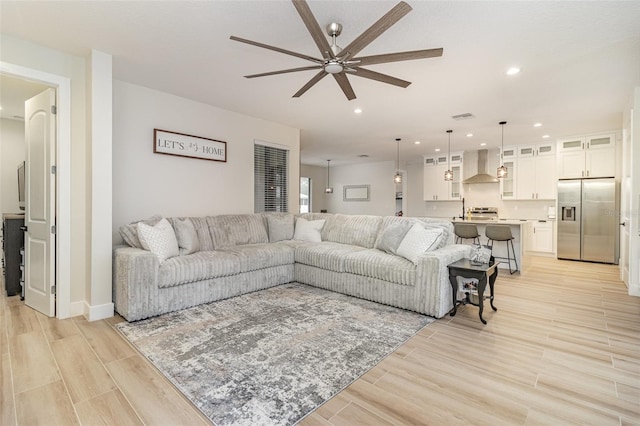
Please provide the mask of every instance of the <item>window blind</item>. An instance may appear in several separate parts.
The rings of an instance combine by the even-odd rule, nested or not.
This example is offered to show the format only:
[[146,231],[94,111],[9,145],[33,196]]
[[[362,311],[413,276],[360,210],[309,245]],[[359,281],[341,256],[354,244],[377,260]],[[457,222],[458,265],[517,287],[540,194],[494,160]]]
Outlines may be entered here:
[[263,212],[288,212],[288,170],[289,150],[254,143],[254,210],[256,213]]

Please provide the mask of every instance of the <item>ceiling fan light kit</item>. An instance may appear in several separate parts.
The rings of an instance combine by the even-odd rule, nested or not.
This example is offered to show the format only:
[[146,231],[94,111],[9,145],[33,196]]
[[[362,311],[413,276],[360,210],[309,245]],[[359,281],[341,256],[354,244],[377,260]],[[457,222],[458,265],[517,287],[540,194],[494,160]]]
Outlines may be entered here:
[[233,36],[229,39],[293,56],[315,63],[316,65],[248,75],[244,77],[249,78],[254,78],[302,71],[317,70],[317,74],[292,96],[300,97],[327,75],[332,75],[349,101],[357,97],[346,74],[365,78],[405,88],[409,86],[411,82],[363,68],[362,66],[443,56],[443,48],[430,49],[357,57],[355,56],[412,10],[411,6],[402,1],[394,7],[343,49],[337,45],[337,37],[342,33],[342,25],[334,22],[327,25],[326,32],[331,39],[331,45],[322,31],[306,0],[291,0],[320,52],[322,59],[317,58],[269,45]]

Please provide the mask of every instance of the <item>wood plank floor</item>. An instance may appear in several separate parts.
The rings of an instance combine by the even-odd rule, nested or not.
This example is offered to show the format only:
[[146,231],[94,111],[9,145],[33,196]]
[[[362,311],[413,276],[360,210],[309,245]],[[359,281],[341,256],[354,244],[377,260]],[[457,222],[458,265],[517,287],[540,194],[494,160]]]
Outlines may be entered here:
[[[455,317],[445,317],[428,326],[373,369],[302,421],[302,425],[448,425],[452,424],[531,425],[547,424],[640,425],[640,298],[629,297],[616,266],[532,258],[521,275],[500,274],[496,284],[496,312],[485,309],[486,325],[480,324],[475,306],[461,307]],[[208,424],[206,419],[111,327],[117,318],[89,323],[81,317],[65,320],[48,319],[23,305],[17,297],[1,297],[0,308],[0,425],[145,424],[149,425]]]

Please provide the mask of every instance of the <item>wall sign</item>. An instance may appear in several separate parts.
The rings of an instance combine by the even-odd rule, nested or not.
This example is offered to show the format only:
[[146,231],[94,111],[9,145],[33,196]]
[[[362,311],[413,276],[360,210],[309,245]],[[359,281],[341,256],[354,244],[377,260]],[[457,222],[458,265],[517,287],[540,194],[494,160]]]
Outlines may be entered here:
[[154,129],[154,153],[171,155],[194,158],[225,162],[227,161],[226,142],[212,139],[173,132],[158,129]]

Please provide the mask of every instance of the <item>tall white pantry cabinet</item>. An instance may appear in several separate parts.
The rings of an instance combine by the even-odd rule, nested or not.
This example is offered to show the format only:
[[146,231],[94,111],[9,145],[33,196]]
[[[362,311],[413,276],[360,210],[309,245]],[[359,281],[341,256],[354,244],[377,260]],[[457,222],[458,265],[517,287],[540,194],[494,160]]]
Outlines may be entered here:
[[[463,152],[454,152],[449,156],[445,154],[437,156],[425,156],[423,161],[424,169],[424,176],[423,197],[425,201],[443,201],[458,200],[462,199],[462,178],[463,156]],[[450,165],[453,175],[453,181],[444,181],[444,173]]]

